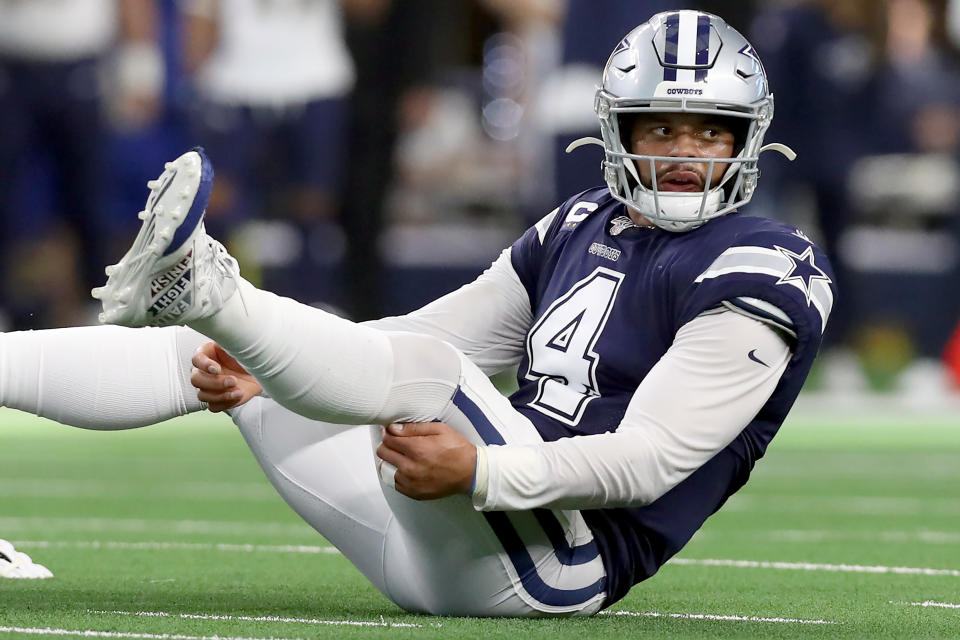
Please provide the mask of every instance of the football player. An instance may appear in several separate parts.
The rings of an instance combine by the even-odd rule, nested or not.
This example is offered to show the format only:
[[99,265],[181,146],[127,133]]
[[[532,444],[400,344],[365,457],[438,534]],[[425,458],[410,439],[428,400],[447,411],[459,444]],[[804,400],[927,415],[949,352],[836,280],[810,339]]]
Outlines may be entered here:
[[[774,106],[761,63],[747,41],[719,17],[691,10],[658,14],[629,33],[610,55],[595,103],[603,144],[603,186],[572,197],[530,229],[476,281],[407,316],[358,325],[255,288],[240,277],[232,257],[203,231],[202,215],[212,179],[210,162],[196,150],[171,163],[151,187],[140,235],[95,295],[103,301],[103,322],[132,326],[184,324],[192,328],[143,332],[114,329],[110,344],[129,381],[151,365],[130,345],[149,342],[165,376],[121,420],[146,423],[193,409],[200,403],[185,392],[187,374],[178,357],[198,343],[191,380],[212,409],[227,409],[278,492],[298,513],[345,554],[383,594],[406,610],[439,614],[499,616],[589,615],[621,599],[633,585],[653,575],[745,481],[787,415],[815,356],[836,293],[827,259],[799,230],[784,224],[738,213],[757,187],[759,153],[776,145],[762,146]],[[519,390],[506,400],[484,375],[518,364]],[[4,349],[29,351],[52,338],[9,334]],[[77,418],[78,409],[45,409],[63,422],[100,420],[96,412]],[[4,404],[29,410],[48,406],[42,398],[12,401],[4,394]],[[90,346],[105,330],[82,329]]]

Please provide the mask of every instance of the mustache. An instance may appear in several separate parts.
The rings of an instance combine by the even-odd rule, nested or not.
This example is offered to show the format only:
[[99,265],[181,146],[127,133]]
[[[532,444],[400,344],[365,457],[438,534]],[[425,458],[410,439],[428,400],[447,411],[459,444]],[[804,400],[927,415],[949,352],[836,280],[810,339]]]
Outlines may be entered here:
[[[702,187],[708,182],[707,167],[704,163],[679,163],[675,164],[669,164],[663,167],[658,167],[656,174],[658,184],[672,180],[679,179],[696,184],[697,186]],[[712,179],[719,168],[715,165],[713,169]]]

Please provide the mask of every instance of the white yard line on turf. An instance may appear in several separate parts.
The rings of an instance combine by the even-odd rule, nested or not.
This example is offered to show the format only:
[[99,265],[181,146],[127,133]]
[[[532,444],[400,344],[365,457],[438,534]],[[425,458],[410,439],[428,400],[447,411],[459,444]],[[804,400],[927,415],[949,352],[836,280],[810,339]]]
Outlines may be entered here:
[[960,533],[952,532],[926,530],[914,531],[840,531],[818,530],[774,530],[760,535],[774,539],[795,542],[820,542],[828,540],[858,541],[892,543],[954,544],[960,543]]
[[[190,550],[201,551],[287,553],[326,554],[339,555],[341,551],[331,546],[295,545],[268,545],[216,543],[160,542],[80,541],[46,541],[12,540],[16,547],[35,548],[103,549],[112,550]],[[668,562],[672,565],[683,566],[701,566],[781,570],[910,575],[960,577],[960,570],[912,567],[794,562],[721,559],[699,559],[675,557]]]
[[309,535],[314,532],[306,523],[298,522],[284,523],[274,522],[186,520],[162,520],[119,518],[99,518],[79,517],[75,518],[31,517],[0,517],[0,531],[5,531],[9,537],[11,531],[77,532],[178,533],[184,534],[267,535]]
[[[187,551],[219,551],[249,553],[255,552],[272,553],[302,553],[339,555],[340,551],[336,547],[308,545],[235,544],[219,542],[115,542],[98,540],[49,542],[42,540],[12,540],[15,546],[30,549],[92,549],[162,551],[170,550]],[[736,560],[712,558],[673,558],[668,564],[682,566],[727,567],[738,569],[772,569],[782,571],[825,571],[837,573],[886,573],[900,575],[945,576],[960,578],[960,569],[933,569],[925,567],[889,567],[881,565],[831,564],[820,562],[771,562],[755,560]]]
[[708,529],[696,532],[696,540],[715,540],[731,538],[743,539],[747,537],[754,539],[784,541],[795,543],[820,543],[826,541],[842,541],[875,542],[890,544],[908,544],[950,545],[960,543],[960,533],[951,531],[920,530],[916,531],[852,531],[805,529],[759,530],[751,532]]
[[673,558],[668,564],[675,565],[688,566],[692,565],[701,566],[787,570],[840,572],[909,575],[942,576],[960,577],[960,570],[906,567],[815,563],[775,562],[722,559],[705,559]]
[[960,609],[960,604],[952,603],[946,603],[933,601],[913,602],[905,602],[889,601],[890,604],[905,606],[914,606],[927,608],[928,607],[952,609]]
[[278,497],[276,491],[266,482],[173,481],[151,486],[147,489],[137,485],[119,486],[114,482],[91,480],[39,478],[0,477],[0,497],[45,498],[68,498],[145,496],[161,498],[174,498],[180,501],[213,499],[249,502],[275,501]]
[[258,552],[281,553],[331,554],[339,555],[341,551],[331,546],[301,545],[267,545],[216,543],[160,542],[155,541],[135,542],[109,541],[43,541],[13,540],[15,547],[32,548],[104,549],[109,550],[175,550],[239,552],[243,553]]
[[929,496],[923,497],[853,496],[836,495],[828,496],[789,496],[777,494],[740,494],[732,498],[724,508],[727,511],[743,512],[748,511],[759,511],[775,513],[834,513],[868,515],[922,515],[953,516],[960,515],[960,505],[954,498]]
[[[413,628],[423,628],[423,624],[395,622],[387,622],[382,618],[378,621],[332,620],[270,616],[240,616],[216,614],[196,614],[174,613],[159,611],[115,611],[93,610],[87,609],[86,613],[101,615],[135,616],[142,617],[164,617],[195,620],[270,622],[297,623],[330,626],[382,627]],[[441,626],[438,624],[430,626]]]
[[826,625],[839,624],[835,621],[772,617],[747,616],[731,615],[707,614],[681,613],[640,612],[618,610],[614,611],[602,611],[599,615],[643,617],[665,617],[685,619],[725,621],[752,622],[780,623]]
[[0,633],[16,633],[28,635],[55,636],[74,636],[108,638],[122,638],[152,640],[306,640],[299,638],[280,639],[276,638],[261,638],[235,637],[215,635],[211,636],[201,636],[178,634],[162,634],[127,632],[88,630],[76,630],[52,628],[39,628],[0,626]]

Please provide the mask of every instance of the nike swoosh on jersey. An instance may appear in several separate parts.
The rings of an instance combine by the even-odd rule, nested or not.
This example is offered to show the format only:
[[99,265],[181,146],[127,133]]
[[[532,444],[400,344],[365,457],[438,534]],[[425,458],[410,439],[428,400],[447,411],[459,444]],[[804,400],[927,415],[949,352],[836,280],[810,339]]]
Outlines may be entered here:
[[749,359],[762,365],[769,368],[769,365],[758,358],[755,354],[757,350],[753,348],[748,354]]

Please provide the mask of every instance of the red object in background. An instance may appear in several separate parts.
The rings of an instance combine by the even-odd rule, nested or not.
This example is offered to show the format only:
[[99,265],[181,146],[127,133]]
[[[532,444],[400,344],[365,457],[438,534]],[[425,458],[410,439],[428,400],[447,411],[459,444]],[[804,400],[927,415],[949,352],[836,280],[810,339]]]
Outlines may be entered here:
[[960,388],[960,325],[959,323],[948,341],[943,354],[943,359],[950,373],[954,387]]

